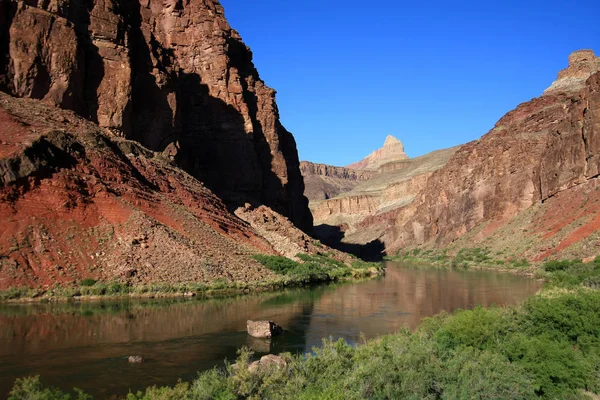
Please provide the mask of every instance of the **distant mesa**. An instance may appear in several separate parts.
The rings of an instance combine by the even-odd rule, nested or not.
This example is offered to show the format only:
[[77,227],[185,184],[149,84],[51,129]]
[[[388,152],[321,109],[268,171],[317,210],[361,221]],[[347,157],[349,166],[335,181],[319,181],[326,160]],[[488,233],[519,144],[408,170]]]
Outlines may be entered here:
[[585,85],[585,81],[596,72],[600,71],[600,58],[596,57],[593,50],[581,50],[571,53],[568,59],[569,63],[568,67],[559,72],[558,77],[549,88],[544,91],[544,95],[562,92],[574,92],[582,89]]
[[388,135],[382,148],[376,150],[365,158],[358,162],[348,165],[348,168],[357,169],[377,170],[381,166],[387,163],[396,161],[405,160],[409,158],[404,151],[404,147],[401,141],[393,136]]

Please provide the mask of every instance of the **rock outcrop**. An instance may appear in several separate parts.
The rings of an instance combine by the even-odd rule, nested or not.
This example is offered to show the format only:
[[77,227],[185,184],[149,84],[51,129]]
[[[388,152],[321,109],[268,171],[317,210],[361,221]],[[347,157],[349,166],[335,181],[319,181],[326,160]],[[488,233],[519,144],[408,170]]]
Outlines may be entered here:
[[306,161],[300,161],[300,170],[304,178],[305,190],[304,195],[311,201],[328,199],[350,190],[360,183],[373,177],[376,173],[375,171],[359,170],[314,163]]
[[358,162],[348,165],[348,168],[355,169],[359,169],[376,170],[383,165],[387,163],[401,160],[405,160],[409,158],[404,151],[404,147],[401,141],[390,135],[388,135],[384,143],[383,147],[375,151],[362,160]]
[[277,355],[269,354],[264,356],[259,360],[253,362],[248,366],[248,370],[253,373],[260,371],[267,371],[271,370],[276,369],[276,370],[285,368],[287,365],[287,363],[283,357]]
[[283,333],[283,329],[278,325],[272,321],[257,321],[247,320],[247,331],[250,336],[257,338],[270,338],[279,335]]
[[39,1],[0,0],[0,89],[15,96],[40,99],[63,108],[70,109],[118,135],[135,140],[153,151],[164,151],[182,168],[203,182],[232,209],[248,202],[257,205],[264,204],[287,217],[302,229],[309,230],[312,223],[306,200],[294,138],[280,123],[275,98],[275,91],[262,82],[252,62],[252,54],[225,19],[222,6],[215,0],[147,0],[92,0],[85,2],[71,0]]
[[235,280],[260,280],[272,275],[262,267],[251,257],[257,252],[276,254],[268,242],[246,223],[228,212],[223,202],[200,182],[172,164],[163,154],[150,151],[133,141],[108,136],[96,124],[80,118],[74,114],[34,100],[16,99],[0,93],[0,214],[3,224],[0,234],[0,289],[11,287],[45,287],[79,281],[88,278],[104,281],[117,280],[134,284],[154,282],[210,282],[216,279]]
[[553,82],[551,86],[543,92],[546,94],[550,94],[554,92],[574,92],[582,89],[585,85],[585,81],[593,74],[600,71],[600,58],[596,57],[592,50],[581,50],[572,53],[568,60],[569,64],[567,68],[559,72],[557,80]]
[[382,238],[390,249],[419,245],[426,246],[474,246],[478,242],[490,244],[490,237],[516,254],[532,259],[538,259],[553,255],[564,255],[576,248],[578,257],[596,254],[598,244],[594,232],[600,228],[600,208],[596,204],[600,199],[597,182],[600,171],[600,73],[595,73],[583,81],[583,87],[576,91],[572,84],[579,71],[586,70],[581,79],[590,71],[580,65],[597,61],[591,52],[576,52],[571,55],[569,68],[561,72],[558,81],[543,96],[522,104],[502,118],[491,131],[480,139],[462,146],[442,169],[435,172],[418,196],[410,210],[405,210],[389,219]]

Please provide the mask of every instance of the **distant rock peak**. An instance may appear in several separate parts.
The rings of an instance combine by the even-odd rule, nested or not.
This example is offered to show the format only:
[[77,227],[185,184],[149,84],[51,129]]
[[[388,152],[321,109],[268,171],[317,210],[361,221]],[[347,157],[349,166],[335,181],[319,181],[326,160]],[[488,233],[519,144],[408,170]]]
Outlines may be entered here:
[[363,169],[376,170],[384,164],[395,161],[404,160],[409,158],[404,151],[404,146],[400,140],[391,135],[388,135],[382,148],[376,150],[361,161],[348,165],[348,168],[355,169]]
[[559,72],[558,77],[549,88],[544,91],[544,94],[550,94],[560,92],[572,92],[577,91],[583,88],[587,79],[593,74],[600,71],[600,58],[596,57],[593,50],[581,50],[571,53],[568,59],[569,63],[568,67]]
[[392,135],[388,135],[384,143],[384,147],[394,146],[398,145],[402,146],[402,150],[403,149],[403,145],[401,141],[393,136]]

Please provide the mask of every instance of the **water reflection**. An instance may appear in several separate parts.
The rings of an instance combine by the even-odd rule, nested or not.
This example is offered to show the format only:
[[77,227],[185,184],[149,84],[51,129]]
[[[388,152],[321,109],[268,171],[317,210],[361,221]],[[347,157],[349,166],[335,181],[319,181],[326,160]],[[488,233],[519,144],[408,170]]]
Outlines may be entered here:
[[[367,338],[396,331],[403,326],[416,327],[423,318],[440,312],[482,305],[517,303],[536,291],[540,284],[531,279],[482,271],[459,271],[428,269],[413,269],[407,266],[389,263],[385,278],[354,284],[335,285],[240,297],[232,299],[149,301],[130,301],[72,304],[0,305],[0,396],[5,395],[17,376],[40,374],[44,382],[64,388],[76,386],[86,390],[101,398],[117,393],[124,394],[130,389],[137,390],[152,384],[174,384],[178,378],[193,379],[198,371],[221,365],[223,359],[234,359],[239,346],[249,346],[259,353],[287,351],[304,352],[321,343],[323,337],[342,337],[353,344],[359,341],[362,332]],[[269,341],[252,339],[245,332],[246,319],[272,319],[286,329],[285,335]],[[128,365],[126,357],[133,354],[145,356],[147,362],[140,365]]]

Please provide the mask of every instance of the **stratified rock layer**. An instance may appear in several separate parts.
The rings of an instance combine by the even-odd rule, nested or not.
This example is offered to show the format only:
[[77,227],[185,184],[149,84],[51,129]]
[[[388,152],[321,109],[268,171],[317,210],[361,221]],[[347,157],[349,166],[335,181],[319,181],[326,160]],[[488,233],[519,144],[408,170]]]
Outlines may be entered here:
[[300,169],[304,179],[305,189],[304,193],[309,201],[323,200],[335,197],[341,193],[346,192],[350,190],[362,182],[367,180],[376,175],[376,171],[360,170],[352,169],[344,167],[339,167],[305,161],[300,162]]
[[[405,208],[410,205],[421,190],[426,187],[429,179],[435,171],[443,167],[458,148],[452,148],[437,151],[412,159],[403,159],[381,165],[377,171],[373,171],[371,176],[357,184],[348,191],[341,193],[335,197],[325,200],[311,199],[310,206],[313,213],[315,224],[315,234],[326,243],[334,245],[333,237],[340,237],[340,231],[344,232],[340,241],[347,244],[363,245],[380,239],[384,233],[388,224],[379,220],[378,216],[387,214],[394,210]],[[307,179],[307,191],[310,187],[311,181]],[[346,249],[352,249],[347,246],[341,246]],[[339,229],[330,229],[335,226]]]
[[253,260],[252,255],[258,252],[276,254],[271,245],[246,223],[228,212],[222,201],[196,179],[170,163],[164,155],[147,150],[135,142],[107,136],[98,126],[69,112],[33,100],[15,99],[0,93],[0,217],[3,222],[0,231],[0,289],[11,287],[44,287],[91,278],[107,281],[118,280],[133,283],[162,282],[210,282],[216,279],[235,280],[253,280],[264,279],[272,275]]
[[572,53],[569,57],[569,64],[567,68],[559,72],[557,80],[553,82],[551,86],[543,92],[547,94],[554,92],[573,92],[582,89],[585,85],[585,81],[593,74],[600,71],[600,58],[596,57],[592,50],[581,50]]
[[221,5],[215,0],[146,0],[37,1],[0,0],[0,88],[16,96],[41,99],[71,110],[126,138],[135,140],[154,151],[165,151],[181,167],[205,183],[233,209],[245,203],[263,204],[288,217],[299,227],[309,230],[312,223],[306,200],[295,143],[291,134],[280,124],[274,91],[262,82],[252,62],[252,54],[225,19]]

